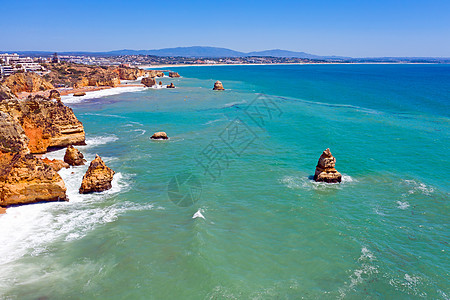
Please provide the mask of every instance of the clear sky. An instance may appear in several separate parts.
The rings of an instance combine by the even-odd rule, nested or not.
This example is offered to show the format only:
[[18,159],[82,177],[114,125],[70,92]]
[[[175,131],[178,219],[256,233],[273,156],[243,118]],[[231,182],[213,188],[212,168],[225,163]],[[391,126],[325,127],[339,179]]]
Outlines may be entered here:
[[127,1],[111,0],[80,0],[76,1],[30,0],[0,0],[0,50],[103,51],[126,49],[154,49],[183,46],[217,46],[245,52],[272,49],[281,49],[306,52],[321,55],[337,55],[358,57],[377,56],[435,56],[450,57],[450,0],[365,0],[343,1],[336,0],[302,1],[268,0],[248,1],[244,0],[206,1],[192,0],[177,1],[131,0]]

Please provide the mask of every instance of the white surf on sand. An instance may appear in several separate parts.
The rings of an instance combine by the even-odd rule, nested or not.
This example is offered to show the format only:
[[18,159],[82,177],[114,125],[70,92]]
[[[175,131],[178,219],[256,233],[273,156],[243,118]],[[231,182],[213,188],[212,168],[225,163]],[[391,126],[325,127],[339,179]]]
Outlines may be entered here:
[[118,87],[100,90],[96,91],[86,92],[86,96],[73,96],[73,94],[62,96],[61,97],[61,101],[64,103],[68,104],[75,103],[79,103],[89,99],[94,99],[123,93],[132,92],[136,92],[144,90],[144,87],[139,87],[133,86],[131,87]]

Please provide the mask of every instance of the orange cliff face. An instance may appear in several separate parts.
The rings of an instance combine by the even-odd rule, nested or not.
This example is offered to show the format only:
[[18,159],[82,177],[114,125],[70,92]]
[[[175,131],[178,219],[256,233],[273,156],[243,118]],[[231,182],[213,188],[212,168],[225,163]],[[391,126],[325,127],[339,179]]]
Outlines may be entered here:
[[3,81],[3,85],[9,88],[13,94],[17,94],[21,92],[36,92],[49,90],[54,88],[53,85],[42,77],[32,72],[26,73],[16,73],[9,76]]
[[85,145],[85,132],[82,124],[76,117],[71,109],[60,102],[51,100],[40,96],[35,96],[24,100],[10,99],[0,101],[0,110],[9,114],[23,129],[27,137],[29,138],[28,147],[31,153],[45,153],[48,147],[65,147],[69,145]]
[[66,200],[66,189],[63,180],[55,170],[41,160],[30,154],[27,146],[28,138],[18,122],[12,117],[4,112],[0,111],[0,206],[4,213],[4,208],[11,205],[32,203],[42,201],[53,201]]

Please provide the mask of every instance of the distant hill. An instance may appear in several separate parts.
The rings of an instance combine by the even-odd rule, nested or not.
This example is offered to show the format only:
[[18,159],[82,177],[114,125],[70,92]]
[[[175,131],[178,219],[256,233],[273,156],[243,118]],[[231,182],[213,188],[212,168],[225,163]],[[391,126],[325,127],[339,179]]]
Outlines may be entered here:
[[[301,52],[297,52],[278,49],[259,51],[255,51],[246,53],[225,48],[201,46],[193,46],[191,47],[182,47],[146,50],[133,50],[127,49],[104,52],[91,52],[81,51],[57,52],[61,55],[75,55],[98,56],[136,55],[144,55],[181,57],[202,58],[234,57],[263,56],[291,58],[298,58],[318,60],[331,60],[340,61],[363,62],[437,62],[450,63],[450,58],[436,57],[382,57],[360,58],[356,58],[337,56],[322,56]],[[0,53],[16,53],[27,56],[48,56],[53,54],[53,51],[0,51]]]

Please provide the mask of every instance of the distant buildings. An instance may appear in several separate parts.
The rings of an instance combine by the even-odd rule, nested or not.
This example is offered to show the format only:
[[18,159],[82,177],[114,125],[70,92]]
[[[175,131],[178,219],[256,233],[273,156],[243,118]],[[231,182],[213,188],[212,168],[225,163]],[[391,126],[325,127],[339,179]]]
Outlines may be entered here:
[[36,62],[32,57],[21,57],[16,53],[11,54],[7,53],[3,53],[5,54],[0,54],[0,74],[2,78],[16,72],[22,71],[25,72],[33,72],[37,73],[41,75],[45,72],[45,68],[38,63],[36,58]]

